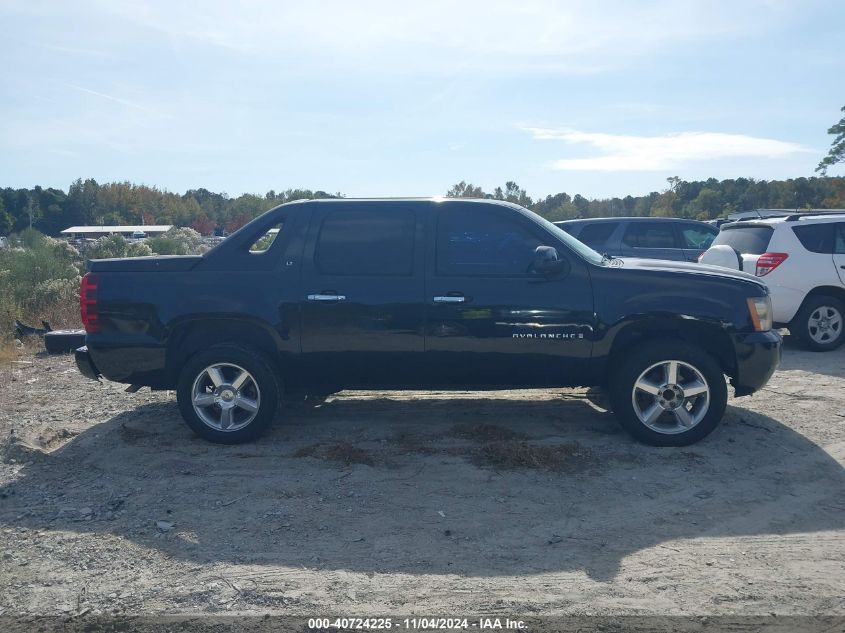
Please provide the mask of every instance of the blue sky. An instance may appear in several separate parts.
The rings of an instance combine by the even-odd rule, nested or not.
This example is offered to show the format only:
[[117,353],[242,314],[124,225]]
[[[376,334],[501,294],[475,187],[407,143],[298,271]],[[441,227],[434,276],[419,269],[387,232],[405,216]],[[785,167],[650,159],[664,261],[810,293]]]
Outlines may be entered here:
[[354,196],[437,195],[462,178],[489,189],[514,179],[534,197],[565,191],[595,198],[662,190],[669,175],[690,179],[745,177],[764,179],[809,176],[831,144],[825,130],[840,118],[845,99],[845,3],[839,1],[657,2],[445,1],[264,2],[91,0],[0,0],[0,186],[66,186],[77,177],[145,183],[180,192],[198,186],[235,195],[296,187],[318,188]]

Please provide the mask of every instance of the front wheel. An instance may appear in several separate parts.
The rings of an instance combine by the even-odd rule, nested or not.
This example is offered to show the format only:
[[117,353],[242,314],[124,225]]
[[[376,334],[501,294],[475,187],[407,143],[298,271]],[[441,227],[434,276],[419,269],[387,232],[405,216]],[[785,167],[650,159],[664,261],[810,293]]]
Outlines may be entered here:
[[266,431],[274,419],[279,400],[279,388],[277,378],[270,364],[259,354],[240,346],[222,345],[213,347],[192,357],[182,369],[177,389],[177,401],[183,418],[190,428],[204,439],[217,443],[236,444],[253,440]]
[[724,414],[727,401],[727,387],[724,375],[717,362],[700,348],[681,342],[668,342],[652,341],[639,346],[628,352],[611,380],[610,397],[614,412],[621,425],[638,440],[653,446],[684,446],[697,442],[715,429]]

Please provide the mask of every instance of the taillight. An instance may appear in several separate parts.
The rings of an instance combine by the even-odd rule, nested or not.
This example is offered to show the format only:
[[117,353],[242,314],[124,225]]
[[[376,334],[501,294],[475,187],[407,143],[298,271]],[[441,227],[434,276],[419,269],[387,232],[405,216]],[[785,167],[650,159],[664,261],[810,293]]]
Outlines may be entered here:
[[772,271],[788,258],[788,254],[784,253],[764,253],[757,258],[756,269],[756,276],[760,277],[764,276]]
[[99,331],[99,325],[97,305],[97,276],[91,273],[87,273],[82,277],[80,288],[80,310],[82,323],[87,333],[95,333]]

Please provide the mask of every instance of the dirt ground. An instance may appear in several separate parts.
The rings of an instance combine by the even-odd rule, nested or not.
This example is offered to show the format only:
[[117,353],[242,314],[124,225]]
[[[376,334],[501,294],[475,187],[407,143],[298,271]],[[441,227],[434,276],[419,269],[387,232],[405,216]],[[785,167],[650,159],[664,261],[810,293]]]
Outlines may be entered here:
[[195,438],[180,419],[172,392],[124,394],[122,385],[90,382],[77,373],[71,358],[27,354],[0,388],[0,614],[272,613],[305,615],[322,614],[845,614],[845,350],[816,355],[787,344],[782,366],[763,392],[731,401],[723,425],[705,441],[685,449],[656,449],[634,443],[595,397],[583,390],[488,392],[343,392],[323,402],[291,404],[271,435],[246,447],[216,446]]

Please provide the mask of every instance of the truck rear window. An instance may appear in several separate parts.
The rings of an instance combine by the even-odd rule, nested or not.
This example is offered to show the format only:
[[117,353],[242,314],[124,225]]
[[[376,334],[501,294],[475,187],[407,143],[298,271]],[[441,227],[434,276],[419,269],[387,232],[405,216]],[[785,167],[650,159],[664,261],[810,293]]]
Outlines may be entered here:
[[773,228],[766,226],[759,226],[746,225],[744,226],[724,226],[711,245],[729,245],[742,254],[759,255],[766,252],[773,233]]
[[415,214],[409,210],[351,209],[330,212],[322,223],[316,247],[315,262],[321,273],[328,275],[349,276],[408,276],[413,273],[415,230]]

